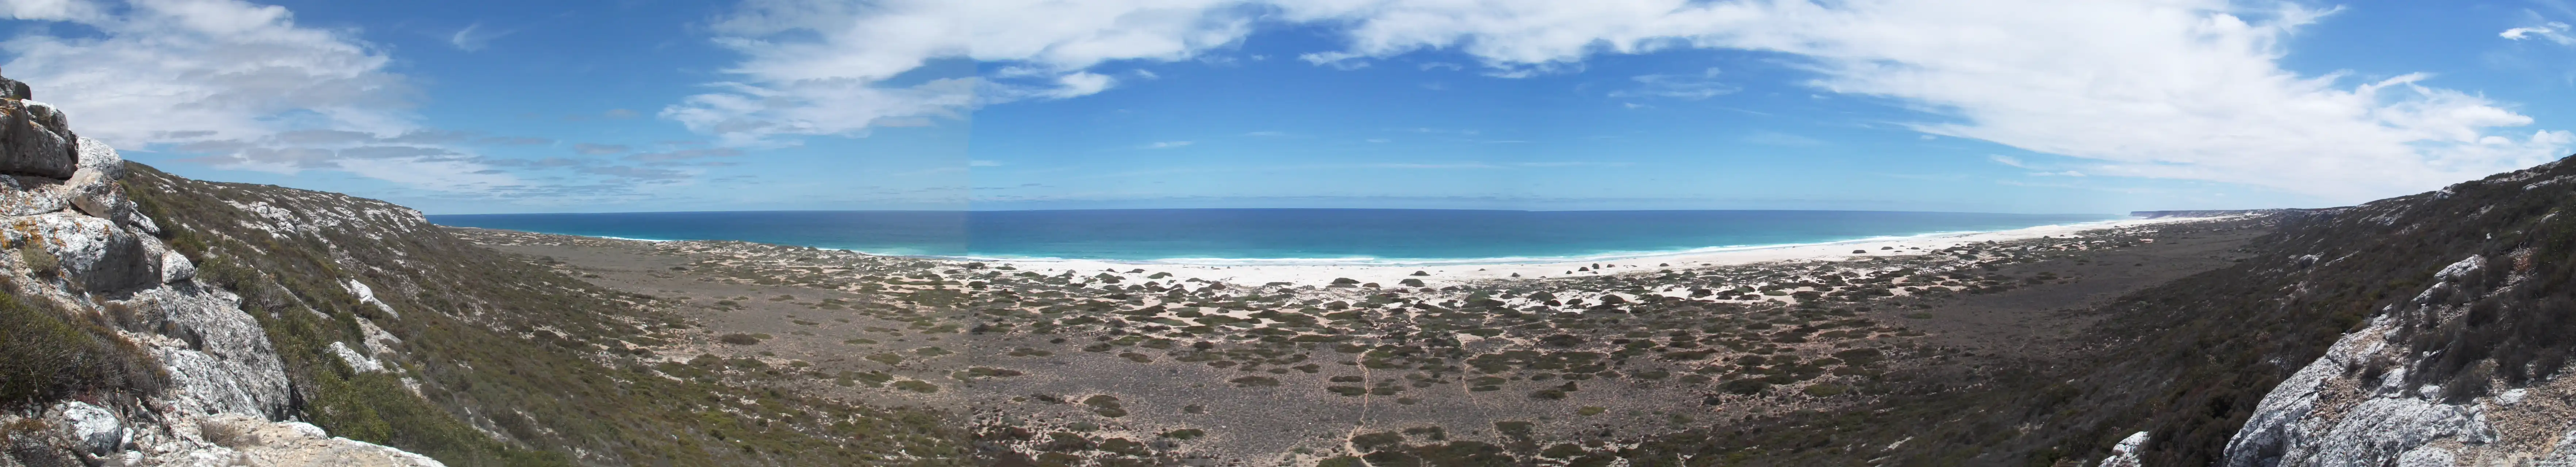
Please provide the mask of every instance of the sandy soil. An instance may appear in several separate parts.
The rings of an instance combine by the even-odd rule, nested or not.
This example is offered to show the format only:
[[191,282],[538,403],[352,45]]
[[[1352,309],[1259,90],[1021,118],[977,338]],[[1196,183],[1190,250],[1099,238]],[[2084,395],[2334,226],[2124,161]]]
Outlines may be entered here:
[[[2221,218],[2157,218],[2052,225],[2000,231],[1936,234],[1795,245],[1706,249],[1684,252],[1627,256],[1610,256],[1567,261],[1507,261],[1407,264],[1332,264],[1301,260],[1296,264],[1261,264],[1257,261],[1213,260],[1194,262],[1186,260],[1147,262],[1134,261],[997,259],[990,262],[1043,271],[1143,270],[1147,273],[1169,273],[1180,277],[1243,284],[1283,283],[1324,286],[1339,278],[1387,284],[1415,277],[1434,287],[1500,279],[1615,274],[1646,269],[1719,267],[1771,262],[1836,261],[1903,256],[1980,243],[2056,237],[2075,237],[2183,222],[2206,222]],[[1412,276],[1416,272],[1427,272],[1429,276]]]
[[1616,449],[1622,440],[1793,410],[1846,407],[1929,381],[1972,381],[2000,361],[2052,360],[2087,346],[2067,338],[2101,317],[2069,311],[2236,260],[2234,250],[2265,231],[2260,219],[2161,219],[1967,234],[1563,263],[1423,266],[1295,265],[1226,266],[1057,261],[968,261],[875,256],[840,251],[735,242],[651,242],[456,228],[466,238],[613,288],[647,294],[703,329],[653,348],[669,378],[700,378],[878,405],[920,405],[950,409],[982,433],[980,456],[1045,464],[1124,459],[1304,464],[1367,451],[1370,440],[1413,444],[1458,443],[1510,451]]

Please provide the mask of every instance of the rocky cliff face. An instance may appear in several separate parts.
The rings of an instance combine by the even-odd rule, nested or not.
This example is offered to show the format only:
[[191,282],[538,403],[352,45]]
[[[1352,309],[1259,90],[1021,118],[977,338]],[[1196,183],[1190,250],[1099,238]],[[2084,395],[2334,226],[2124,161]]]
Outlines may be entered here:
[[2372,219],[2392,226],[2439,219],[2473,226],[2483,245],[2444,267],[2420,275],[2420,292],[2388,300],[2359,329],[2343,334],[2327,351],[2273,388],[2227,444],[2223,464],[2230,467],[2395,465],[2403,466],[2576,465],[2576,378],[2564,377],[2576,304],[2569,297],[2570,260],[2576,260],[2576,226],[2558,200],[2568,199],[2566,182],[2576,179],[2563,161],[2456,186],[2412,203],[2415,211],[2468,213],[2464,216],[2427,216],[2399,208]]
[[[57,313],[71,322],[93,324],[92,338],[137,351],[123,357],[150,370],[140,378],[162,384],[67,384],[61,389],[24,393],[40,400],[4,401],[22,408],[0,415],[0,440],[7,444],[0,465],[439,465],[434,460],[380,446],[331,436],[310,424],[288,421],[297,398],[266,330],[241,307],[241,297],[196,278],[196,265],[162,238],[163,228],[141,213],[121,183],[129,168],[109,146],[74,135],[63,112],[32,99],[27,85],[0,78],[0,197],[0,241],[12,254],[0,255],[0,285],[27,313]],[[0,339],[26,339],[26,329],[0,329]]]

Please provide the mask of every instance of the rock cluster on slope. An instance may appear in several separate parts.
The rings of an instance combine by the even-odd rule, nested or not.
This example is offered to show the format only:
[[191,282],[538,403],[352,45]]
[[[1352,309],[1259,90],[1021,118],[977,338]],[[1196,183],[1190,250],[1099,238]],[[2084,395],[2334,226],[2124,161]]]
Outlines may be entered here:
[[[2228,467],[2343,466],[2576,465],[2576,379],[2557,374],[2563,361],[2550,362],[2547,335],[2566,332],[2546,321],[2567,311],[2553,301],[2550,256],[2566,244],[2548,240],[2520,245],[2490,237],[2489,255],[2472,254],[2430,273],[2419,292],[2378,309],[2362,328],[2343,334],[2326,352],[2272,388],[2226,445],[2221,465]],[[2520,191],[2556,183],[2566,176],[2525,184],[2523,179],[2553,171],[2562,161],[2484,181]],[[2563,236],[2563,226],[2542,225],[2526,231]],[[2504,339],[2483,338],[2489,331],[2518,336]],[[2475,211],[2480,215],[2503,210],[2491,204]],[[2455,190],[2446,189],[2434,199],[2447,198]]]
[[284,420],[295,397],[276,351],[257,319],[242,310],[239,297],[197,280],[193,263],[158,237],[161,228],[139,211],[117,182],[126,175],[126,165],[110,146],[72,134],[63,111],[34,100],[26,84],[0,77],[0,165],[0,244],[13,254],[0,254],[0,279],[20,302],[43,304],[99,322],[144,323],[115,330],[117,337],[140,347],[167,374],[169,385],[156,393],[132,397],[89,395],[44,405],[40,411],[0,414],[0,426],[9,426],[0,467],[27,465],[439,465],[427,458],[376,445],[328,436],[312,425]]

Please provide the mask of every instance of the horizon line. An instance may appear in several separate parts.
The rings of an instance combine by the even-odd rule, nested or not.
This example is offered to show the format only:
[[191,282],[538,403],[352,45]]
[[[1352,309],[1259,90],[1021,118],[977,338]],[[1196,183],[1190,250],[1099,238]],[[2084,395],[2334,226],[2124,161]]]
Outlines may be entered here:
[[2194,211],[2242,211],[2247,209],[2161,210],[2132,211],[2124,213],[2034,213],[1955,211],[1832,209],[1478,209],[1456,208],[1385,208],[1223,207],[1219,208],[1083,208],[1061,209],[858,209],[840,210],[818,209],[796,210],[730,210],[562,212],[500,213],[462,213],[422,214],[426,216],[504,216],[529,215],[620,214],[692,214],[715,213],[849,213],[872,212],[938,213],[1123,211],[1439,211],[1462,212],[1832,212],[2039,215],[2093,215],[2134,216],[2138,212]]

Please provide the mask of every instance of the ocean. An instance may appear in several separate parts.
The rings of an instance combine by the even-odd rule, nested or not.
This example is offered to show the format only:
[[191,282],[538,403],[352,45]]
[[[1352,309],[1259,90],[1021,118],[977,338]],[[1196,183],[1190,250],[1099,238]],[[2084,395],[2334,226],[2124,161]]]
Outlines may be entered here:
[[1558,261],[1979,231],[2125,219],[2116,215],[2019,214],[1864,211],[1725,210],[1554,211],[1368,209],[1143,209],[1135,210],[683,212],[448,215],[427,216],[440,225],[649,240],[735,240],[850,250],[878,254],[981,258],[1080,259],[1228,264],[1413,264]]

